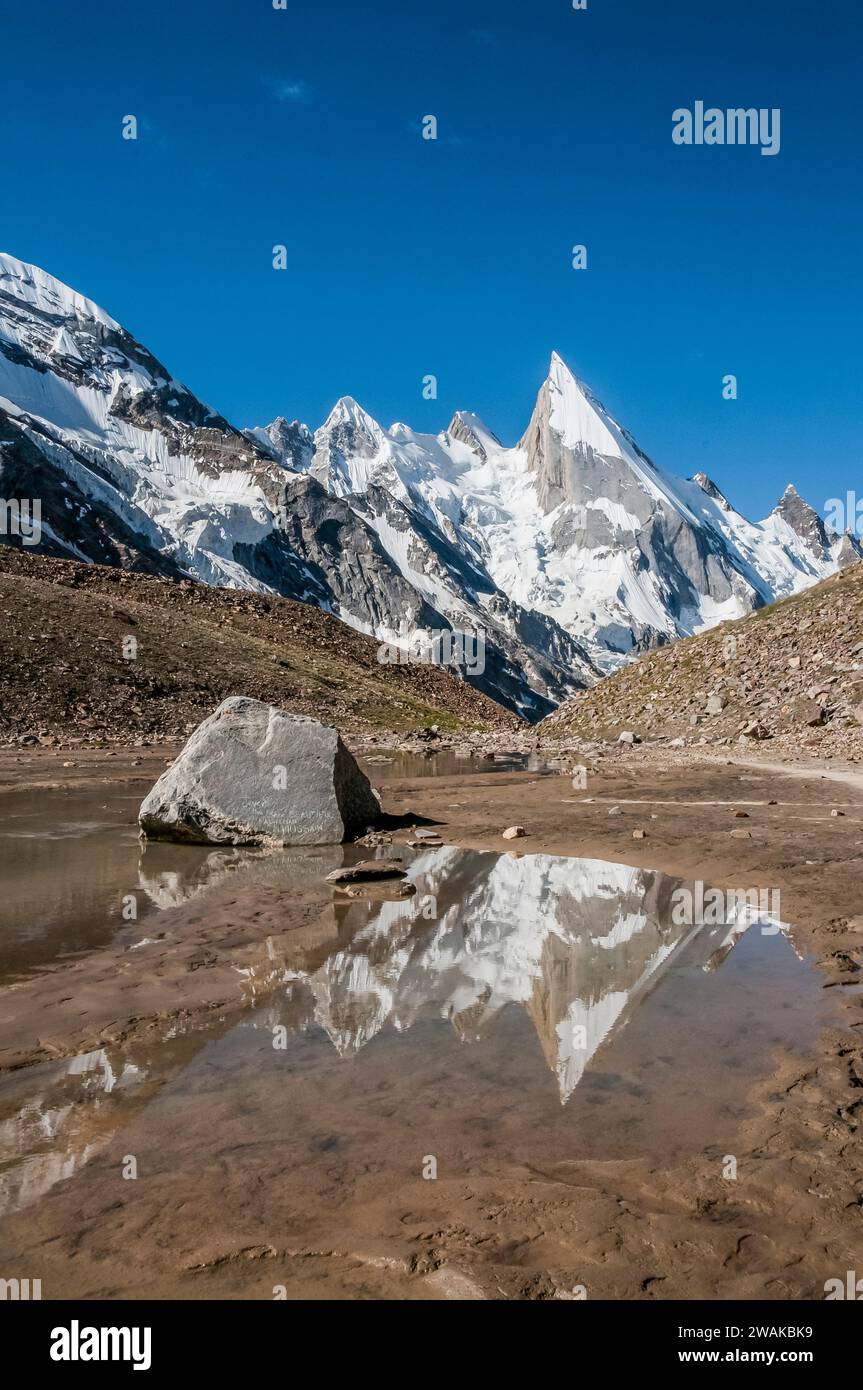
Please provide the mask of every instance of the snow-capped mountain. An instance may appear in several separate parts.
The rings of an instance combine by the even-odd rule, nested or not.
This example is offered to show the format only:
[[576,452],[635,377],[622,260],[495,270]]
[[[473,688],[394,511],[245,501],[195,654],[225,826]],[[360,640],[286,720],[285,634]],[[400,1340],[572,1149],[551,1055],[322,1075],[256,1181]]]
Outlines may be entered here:
[[[444,434],[428,437],[398,423],[385,431],[352,400],[341,400],[317,434],[303,463],[332,496],[366,498],[368,518],[390,554],[398,556],[398,544],[386,517],[393,500],[435,526],[489,573],[501,590],[524,608],[550,616],[580,641],[600,670],[611,670],[634,651],[701,630],[811,584],[862,553],[855,539],[828,534],[820,517],[790,488],[765,522],[748,523],[702,473],[685,482],[658,469],[555,353],[527,430],[515,448],[506,448],[477,416],[459,411]],[[269,439],[277,456],[288,462],[274,427],[256,433]]]
[[686,483],[660,471],[555,354],[527,431],[517,446],[507,449],[478,417],[461,411],[439,436],[422,435],[399,423],[385,430],[351,398],[342,398],[316,433],[296,420],[242,431],[202,403],[110,316],[89,300],[37,268],[0,254],[0,496],[41,502],[41,551],[102,563],[132,565],[212,584],[274,592],[326,608],[351,625],[397,648],[429,655],[435,635],[448,630],[483,635],[484,670],[463,658],[459,674],[530,720],[537,718],[640,648],[691,633],[810,584],[861,553],[853,537],[836,538],[791,488],[767,521],[751,524],[700,474]]
[[385,494],[343,495],[325,490],[309,468],[315,445],[307,429],[277,421],[264,445],[254,432],[242,433],[201,402],[101,308],[39,269],[0,255],[0,496],[40,500],[42,551],[106,564],[131,564],[212,584],[274,592],[324,607],[351,625],[396,646],[432,644],[427,635],[455,628],[484,635],[484,669],[463,674],[483,691],[530,719],[538,718],[597,676],[577,642],[547,615],[525,610],[498,587],[481,563],[398,500]]

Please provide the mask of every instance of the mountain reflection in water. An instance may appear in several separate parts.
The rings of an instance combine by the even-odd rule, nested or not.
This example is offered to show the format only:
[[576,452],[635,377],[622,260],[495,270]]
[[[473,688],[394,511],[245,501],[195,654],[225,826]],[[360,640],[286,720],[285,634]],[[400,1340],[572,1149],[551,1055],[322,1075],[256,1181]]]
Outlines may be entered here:
[[592,1056],[613,1031],[622,1027],[646,990],[659,978],[674,955],[691,941],[686,963],[713,970],[749,926],[748,921],[703,928],[673,924],[671,895],[680,882],[664,874],[602,861],[542,855],[499,855],[445,847],[418,855],[408,873],[417,890],[413,899],[349,907],[341,930],[350,938],[313,973],[291,982],[296,1028],[323,1027],[340,1056],[358,1052],[388,1025],[402,1032],[431,1011],[449,1019],[464,1042],[478,1040],[505,1004],[517,1003],[530,1015],[564,1104],[577,1086]]
[[[26,1207],[84,1166],[168,1086],[235,1034],[279,1030],[309,1052],[309,1066],[338,1068],[384,1032],[404,1050],[413,1024],[446,1021],[462,1042],[488,1047],[491,1066],[503,1065],[506,1029],[491,1026],[509,1004],[530,1019],[563,1105],[570,1100],[597,1052],[623,1029],[664,976],[675,971],[686,991],[720,966],[751,924],[695,927],[673,923],[672,896],[680,881],[658,872],[594,860],[528,854],[475,852],[446,847],[411,854],[398,846],[417,892],[411,899],[377,902],[334,895],[328,913],[335,943],[322,963],[307,972],[286,969],[274,939],[265,939],[248,971],[250,1002],[242,1016],[206,1023],[173,1020],[158,1034],[82,1056],[27,1068],[0,1080],[0,1212]],[[228,876],[295,895],[320,881],[347,853],[338,848],[265,854],[219,851],[184,855],[172,846],[170,853],[145,849],[138,860],[138,881],[159,916],[191,899],[202,900]],[[739,973],[721,1008],[727,1034],[733,1037],[735,1010],[758,1010],[772,1029],[776,1009],[757,980],[742,999]],[[273,1103],[289,1102],[291,1080],[284,1073],[272,1073]],[[507,1105],[529,1105],[523,1085],[537,1086],[533,1073],[508,1095]],[[782,981],[776,980],[783,1008],[790,996]]]

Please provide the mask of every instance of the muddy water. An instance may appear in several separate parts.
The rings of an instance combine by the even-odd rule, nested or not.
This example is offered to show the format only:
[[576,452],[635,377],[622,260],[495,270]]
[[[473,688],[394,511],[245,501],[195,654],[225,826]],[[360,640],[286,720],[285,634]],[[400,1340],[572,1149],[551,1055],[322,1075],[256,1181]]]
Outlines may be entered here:
[[358,759],[372,782],[404,778],[446,777],[493,773],[531,772],[541,774],[556,774],[573,763],[574,759],[552,758],[536,753],[501,752],[492,754],[445,749],[437,752],[432,744],[421,753],[394,751],[371,753]]
[[[579,1159],[645,1156],[661,1164],[706,1148],[731,1154],[751,1083],[770,1074],[775,1049],[806,1053],[826,1015],[820,980],[783,932],[760,924],[694,928],[672,922],[673,880],[661,873],[591,860],[435,848],[412,853],[399,847],[416,891],[411,899],[386,902],[333,898],[338,931],[328,955],[311,970],[287,973],[240,1019],[185,1031],[169,1022],[153,1040],[23,1070],[0,1080],[0,1257],[31,1262],[50,1248],[46,1298],[72,1290],[116,1295],[132,1275],[99,1268],[100,1252],[121,1246],[126,1267],[147,1266],[149,1293],[157,1295],[166,1276],[195,1266],[195,1252],[215,1233],[292,1245],[390,1246],[409,1217],[392,1194],[418,1180],[431,1160],[440,1179],[542,1175]],[[119,791],[97,804],[92,793],[6,797],[0,852],[0,963],[7,983],[69,952],[96,950],[110,939],[144,952],[176,906],[193,897],[206,909],[207,893],[231,873],[291,888],[341,860],[341,850],[262,855],[138,844],[132,817],[138,798]],[[138,920],[124,921],[121,903],[134,895]],[[132,1158],[138,1179],[123,1178]]]
[[[128,894],[136,896],[134,909],[140,922],[190,896],[193,891],[252,862],[250,854],[204,848],[151,845],[142,854],[136,816],[144,792],[140,787],[115,787],[30,790],[0,795],[0,987],[62,958],[98,948],[119,938],[133,943],[141,937],[127,927]],[[430,751],[428,755],[388,752],[360,760],[374,784],[395,779],[525,771],[558,773],[559,765],[530,754],[498,754],[494,758]],[[342,863],[336,850],[330,868]]]
[[342,862],[341,848],[325,848],[304,854],[288,851],[273,857],[262,852],[141,842],[137,822],[142,790],[114,786],[91,790],[37,790],[0,795],[0,988],[55,963],[115,942],[134,950],[161,930],[160,915],[233,876],[249,874],[260,864],[262,874],[279,871],[287,890],[295,877],[312,875],[318,879]]

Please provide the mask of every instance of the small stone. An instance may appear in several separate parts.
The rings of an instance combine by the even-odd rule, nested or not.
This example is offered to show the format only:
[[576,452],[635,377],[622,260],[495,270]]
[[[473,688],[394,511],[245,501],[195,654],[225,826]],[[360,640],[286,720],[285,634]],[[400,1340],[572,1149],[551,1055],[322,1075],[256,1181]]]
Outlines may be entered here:
[[525,836],[525,830],[523,826],[517,825],[508,828],[502,832],[502,837],[506,840],[511,840]]
[[808,727],[818,727],[825,722],[825,710],[814,697],[801,698],[792,703],[792,715],[795,721]]
[[632,838],[635,840],[642,840],[646,838],[646,831],[641,828],[635,828],[632,833]]
[[392,843],[392,836],[386,832],[373,830],[354,842],[357,844],[369,848],[374,848],[390,844]]
[[617,740],[619,744],[623,744],[631,746],[641,742],[640,737],[632,731],[627,730],[621,732]]
[[741,839],[748,839],[752,838],[750,830],[740,828],[731,830],[730,834],[732,838]]
[[757,741],[762,741],[770,738],[771,736],[769,732],[763,724],[756,720],[752,720],[745,725],[739,741],[743,742],[749,739]]

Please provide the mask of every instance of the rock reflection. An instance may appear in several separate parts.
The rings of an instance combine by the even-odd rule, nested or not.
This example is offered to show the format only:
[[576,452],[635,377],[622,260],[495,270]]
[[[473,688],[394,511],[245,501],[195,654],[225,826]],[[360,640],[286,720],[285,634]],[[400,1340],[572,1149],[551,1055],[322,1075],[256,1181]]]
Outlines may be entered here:
[[156,909],[163,911],[178,907],[212,890],[231,878],[255,884],[283,884],[286,890],[296,890],[325,878],[326,874],[343,863],[344,852],[341,846],[326,846],[309,849],[261,850],[222,848],[213,850],[158,841],[143,842],[138,860],[138,886]]

